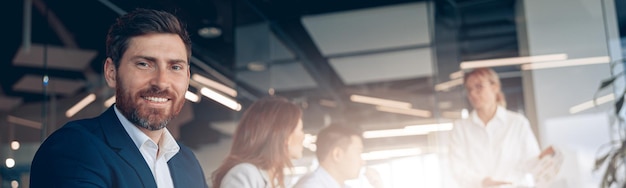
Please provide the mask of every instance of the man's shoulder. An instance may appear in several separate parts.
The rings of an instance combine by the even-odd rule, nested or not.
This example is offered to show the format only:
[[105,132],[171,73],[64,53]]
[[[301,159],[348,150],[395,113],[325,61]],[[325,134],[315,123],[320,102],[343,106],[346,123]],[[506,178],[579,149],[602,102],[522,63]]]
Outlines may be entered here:
[[326,178],[320,168],[308,173],[301,177],[295,185],[294,188],[311,188],[323,186],[321,187],[328,187],[332,185],[326,185],[331,182],[328,181],[333,181],[335,180],[330,180]]
[[101,126],[96,117],[92,118],[75,120],[68,122],[60,128],[56,130],[50,135],[46,139],[42,144],[38,150],[43,150],[58,151],[62,152],[67,151],[71,151],[80,147],[84,147],[90,145],[95,148],[94,141],[101,139],[102,135],[96,130]]

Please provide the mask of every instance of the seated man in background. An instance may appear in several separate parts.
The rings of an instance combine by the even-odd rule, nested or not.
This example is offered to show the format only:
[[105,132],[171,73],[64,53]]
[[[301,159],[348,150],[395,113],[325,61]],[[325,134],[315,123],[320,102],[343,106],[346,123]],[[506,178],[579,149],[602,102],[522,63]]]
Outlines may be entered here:
[[[304,176],[295,184],[294,188],[340,188],[347,187],[344,182],[347,180],[358,178],[361,167],[366,163],[361,157],[363,149],[363,141],[362,132],[356,128],[338,124],[333,124],[321,130],[317,136],[316,147],[316,155],[319,162],[319,167],[314,171]],[[376,188],[382,188],[382,183],[377,172],[372,169],[368,169],[366,175],[371,185]]]

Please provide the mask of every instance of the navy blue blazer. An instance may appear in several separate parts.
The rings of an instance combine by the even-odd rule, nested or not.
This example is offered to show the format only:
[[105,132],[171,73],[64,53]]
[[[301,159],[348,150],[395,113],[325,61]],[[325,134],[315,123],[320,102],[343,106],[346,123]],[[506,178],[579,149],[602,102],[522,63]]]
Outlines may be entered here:
[[[68,123],[48,137],[37,151],[31,164],[30,181],[30,187],[34,188],[47,187],[95,187],[138,188],[143,187],[150,188],[157,187],[150,169],[140,152],[118,119],[112,106],[99,116],[91,119],[76,120]],[[207,184],[203,171],[197,159],[191,150],[179,143],[180,151],[168,161],[168,163],[174,186],[178,188],[206,188]]]

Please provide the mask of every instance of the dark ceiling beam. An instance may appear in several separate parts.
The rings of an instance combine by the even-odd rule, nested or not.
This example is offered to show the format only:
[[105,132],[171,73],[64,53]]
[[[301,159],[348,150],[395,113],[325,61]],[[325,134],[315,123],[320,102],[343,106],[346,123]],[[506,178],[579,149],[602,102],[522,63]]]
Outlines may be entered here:
[[243,0],[256,12],[267,21],[271,30],[284,45],[294,53],[311,76],[317,83],[320,89],[328,93],[337,104],[337,109],[341,111],[345,110],[344,97],[337,91],[342,91],[345,86],[343,82],[332,68],[329,62],[322,54],[300,21],[300,16],[284,16],[289,19],[278,19],[280,18],[285,18],[277,15],[280,10],[275,10],[268,6],[258,4],[249,0]]
[[290,49],[295,53],[304,67],[318,84],[322,90],[326,91],[339,104],[337,108],[342,109],[344,100],[338,91],[342,91],[345,86],[343,82],[331,66],[327,59],[323,56],[306,30],[298,19],[281,22],[274,22],[269,24],[276,37],[280,40]]
[[67,48],[71,48],[75,49],[79,48],[79,47],[76,41],[70,32],[56,15],[54,12],[50,10],[42,0],[33,0],[32,2],[41,14],[46,18],[49,23],[50,26],[57,35],[59,38]]

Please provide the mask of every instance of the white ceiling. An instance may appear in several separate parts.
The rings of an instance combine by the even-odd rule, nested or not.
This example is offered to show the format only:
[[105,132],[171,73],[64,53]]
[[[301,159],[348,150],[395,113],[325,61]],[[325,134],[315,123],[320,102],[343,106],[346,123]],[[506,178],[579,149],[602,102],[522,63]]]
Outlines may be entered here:
[[426,2],[413,3],[397,5],[350,11],[308,16],[302,17],[302,23],[308,31],[321,51],[326,56],[331,56],[340,54],[382,49],[420,45],[426,45],[431,43],[429,17],[428,11]]
[[[331,66],[345,84],[360,84],[408,79],[433,76],[432,51],[430,47],[431,29],[429,21],[428,6],[424,3],[411,3],[398,5],[333,13],[302,17],[302,23],[323,55],[327,57]],[[263,23],[240,27],[236,30],[237,50],[236,66],[241,70],[236,74],[239,79],[263,91],[273,88],[279,91],[314,88],[319,85],[302,65],[294,59],[295,57],[271,32],[268,24]],[[250,64],[265,66],[266,70],[253,72],[245,69]]]

